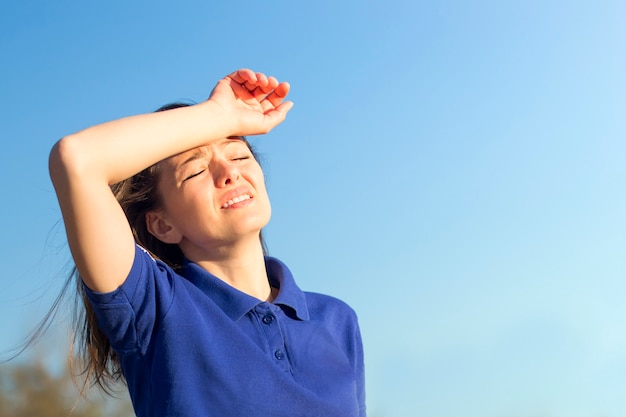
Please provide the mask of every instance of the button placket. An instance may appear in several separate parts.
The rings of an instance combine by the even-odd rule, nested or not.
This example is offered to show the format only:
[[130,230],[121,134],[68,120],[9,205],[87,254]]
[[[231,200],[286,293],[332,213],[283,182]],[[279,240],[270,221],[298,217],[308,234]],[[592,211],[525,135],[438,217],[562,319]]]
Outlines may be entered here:
[[281,308],[267,303],[261,303],[255,308],[255,312],[259,320],[258,322],[266,338],[269,353],[276,364],[287,372],[291,372],[291,369],[283,335],[280,328],[278,315]]

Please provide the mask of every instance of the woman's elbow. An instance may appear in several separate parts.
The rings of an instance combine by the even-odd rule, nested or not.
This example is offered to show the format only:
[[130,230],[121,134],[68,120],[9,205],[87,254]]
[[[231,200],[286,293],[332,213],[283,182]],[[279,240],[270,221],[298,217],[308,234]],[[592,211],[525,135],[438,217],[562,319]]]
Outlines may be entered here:
[[86,165],[81,150],[80,142],[73,134],[62,138],[54,144],[49,155],[49,173],[52,181],[55,185],[62,180],[66,180],[73,175],[80,175],[81,166]]

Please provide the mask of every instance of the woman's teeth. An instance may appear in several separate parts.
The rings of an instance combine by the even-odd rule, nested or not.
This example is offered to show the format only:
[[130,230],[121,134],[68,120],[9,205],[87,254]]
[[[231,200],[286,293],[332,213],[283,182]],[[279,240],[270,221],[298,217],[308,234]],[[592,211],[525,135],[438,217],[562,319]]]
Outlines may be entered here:
[[248,196],[250,195],[244,194],[243,195],[236,197],[230,200],[223,205],[222,208],[227,208],[230,206],[231,206],[236,203],[243,201],[248,200],[252,197]]

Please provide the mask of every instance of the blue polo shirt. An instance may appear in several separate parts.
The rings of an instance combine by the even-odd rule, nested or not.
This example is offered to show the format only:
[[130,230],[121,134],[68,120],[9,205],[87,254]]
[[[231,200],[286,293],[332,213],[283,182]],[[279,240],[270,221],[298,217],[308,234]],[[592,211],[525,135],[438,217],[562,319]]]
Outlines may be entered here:
[[325,295],[300,291],[286,266],[277,259],[266,257],[266,267],[272,286],[280,289],[274,303],[263,302],[232,287],[195,264],[187,262],[179,274],[138,247],[132,269],[124,284],[110,294],[86,291],[95,309],[99,325],[119,357],[137,416],[234,417],[365,416],[364,370],[362,344],[356,314],[345,302]]

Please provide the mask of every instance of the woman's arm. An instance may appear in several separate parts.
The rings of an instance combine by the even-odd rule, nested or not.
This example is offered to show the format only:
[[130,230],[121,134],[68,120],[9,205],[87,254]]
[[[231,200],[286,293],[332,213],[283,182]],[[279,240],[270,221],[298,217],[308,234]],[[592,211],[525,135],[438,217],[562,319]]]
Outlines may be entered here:
[[101,292],[109,292],[121,285],[131,268],[134,256],[134,240],[126,218],[110,189],[110,185],[127,178],[163,159],[221,138],[266,133],[283,121],[292,104],[283,101],[289,90],[289,85],[248,70],[239,70],[219,81],[208,100],[197,105],[156,113],[128,117],[92,127],[66,137],[55,144],[50,155],[50,173],[60,205],[73,258],[83,279],[90,289]]

